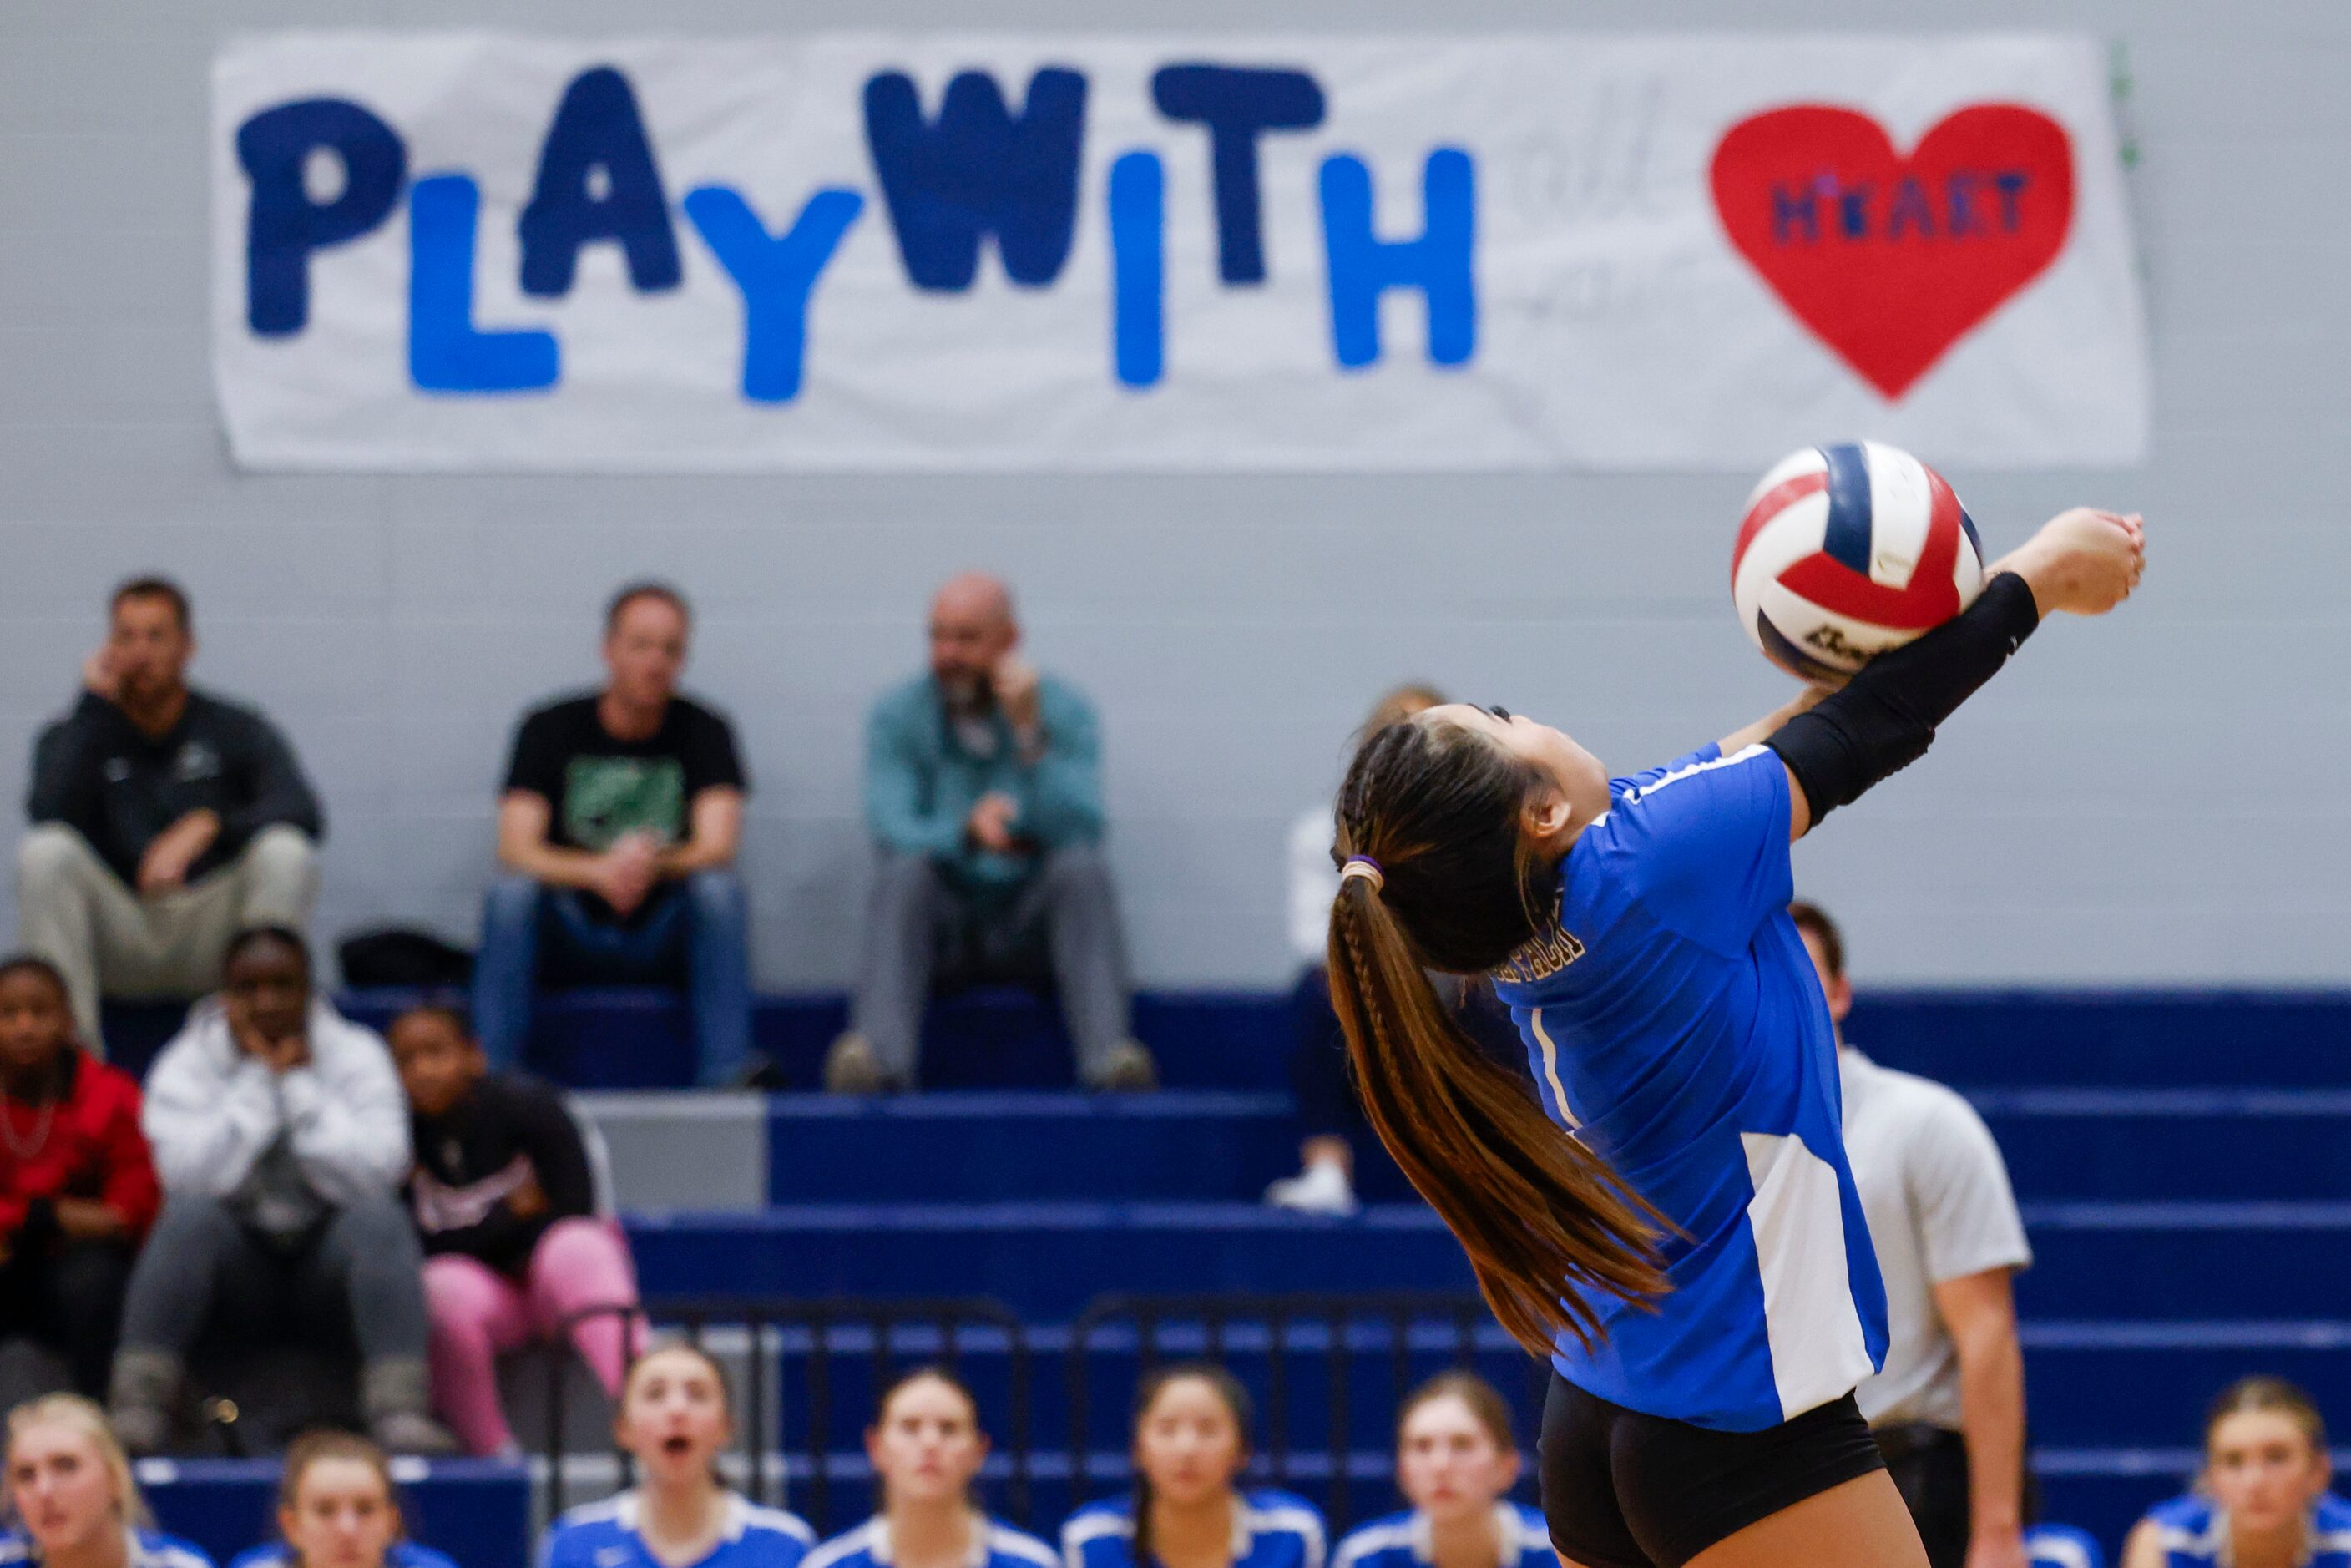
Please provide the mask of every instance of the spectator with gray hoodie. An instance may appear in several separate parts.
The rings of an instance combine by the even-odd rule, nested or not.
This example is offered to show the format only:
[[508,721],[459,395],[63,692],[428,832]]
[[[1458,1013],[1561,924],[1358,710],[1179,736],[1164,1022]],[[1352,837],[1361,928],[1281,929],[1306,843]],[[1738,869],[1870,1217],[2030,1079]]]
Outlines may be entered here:
[[334,1341],[355,1339],[360,1358],[360,1406],[373,1437],[392,1453],[452,1452],[451,1437],[428,1416],[427,1333],[419,1244],[396,1191],[411,1163],[408,1105],[383,1040],[313,994],[308,948],[291,929],[263,926],[240,933],[228,947],[222,994],[201,1004],[158,1059],[146,1083],[142,1122],[164,1189],[164,1207],[131,1279],[111,1388],[111,1417],[127,1448],[150,1454],[165,1447],[188,1356],[211,1326],[234,1323],[240,1338],[266,1343],[323,1331]]

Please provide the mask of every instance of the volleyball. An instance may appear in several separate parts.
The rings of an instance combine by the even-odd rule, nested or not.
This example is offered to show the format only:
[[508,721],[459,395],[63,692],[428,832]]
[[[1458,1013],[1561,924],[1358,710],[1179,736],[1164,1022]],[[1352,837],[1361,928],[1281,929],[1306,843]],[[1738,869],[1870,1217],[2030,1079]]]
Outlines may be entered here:
[[1980,539],[1954,489],[1940,475],[1907,452],[1875,441],[1803,448],[1769,469],[1749,497],[1732,557],[1732,591],[1737,612],[1750,638],[1771,661],[1808,682],[1839,685],[1879,653],[1902,645],[1966,609],[1980,591],[1984,574]]

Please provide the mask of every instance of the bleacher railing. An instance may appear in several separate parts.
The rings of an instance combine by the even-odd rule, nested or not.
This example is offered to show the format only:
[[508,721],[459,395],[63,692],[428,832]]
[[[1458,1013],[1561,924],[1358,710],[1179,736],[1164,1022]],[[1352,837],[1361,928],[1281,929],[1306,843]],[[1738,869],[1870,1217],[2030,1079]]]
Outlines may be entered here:
[[[983,1425],[995,1443],[988,1474],[1013,1524],[1050,1531],[1060,1517],[1039,1517],[1036,1481],[1065,1482],[1067,1506],[1124,1489],[1129,1480],[1125,1421],[1136,1388],[1162,1364],[1202,1360],[1227,1367],[1261,1399],[1253,1434],[1253,1474],[1272,1484],[1324,1491],[1326,1517],[1335,1533],[1353,1521],[1351,1485],[1384,1477],[1394,1462],[1384,1438],[1395,1410],[1416,1384],[1445,1368],[1481,1368],[1511,1396],[1521,1421],[1521,1444],[1531,1444],[1548,1369],[1520,1352],[1473,1293],[1402,1291],[1100,1296],[1067,1325],[1029,1325],[993,1299],[651,1298],[631,1316],[715,1352],[731,1373],[740,1452],[728,1458],[747,1496],[761,1503],[787,1501],[824,1535],[862,1518],[863,1496],[844,1511],[844,1496],[868,1473],[859,1443],[880,1390],[915,1365],[987,1361],[989,1375],[976,1379]],[[552,1512],[566,1506],[567,1352],[551,1346],[545,1357],[547,1500]],[[1054,1397],[1065,1402],[1066,1429],[1041,1443],[1038,1437]],[[1040,1358],[1060,1351],[1061,1387],[1040,1387]],[[622,1486],[633,1478],[626,1455],[613,1455]],[[625,1311],[592,1308],[573,1322]]]

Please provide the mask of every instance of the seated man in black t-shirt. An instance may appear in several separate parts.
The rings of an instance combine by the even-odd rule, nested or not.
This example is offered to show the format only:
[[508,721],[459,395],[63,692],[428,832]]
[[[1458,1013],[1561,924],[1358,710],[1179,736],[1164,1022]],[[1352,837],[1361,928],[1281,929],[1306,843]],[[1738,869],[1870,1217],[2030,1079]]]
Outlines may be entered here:
[[608,607],[602,653],[611,677],[601,693],[554,702],[528,715],[517,735],[497,818],[498,859],[507,871],[489,891],[475,974],[475,1026],[492,1065],[511,1068],[523,1052],[537,983],[683,983],[690,996],[703,1084],[733,1083],[754,1069],[748,1037],[747,912],[743,886],[731,868],[739,844],[747,782],[728,721],[675,691],[686,654],[691,613],[675,590],[642,582],[622,589]]

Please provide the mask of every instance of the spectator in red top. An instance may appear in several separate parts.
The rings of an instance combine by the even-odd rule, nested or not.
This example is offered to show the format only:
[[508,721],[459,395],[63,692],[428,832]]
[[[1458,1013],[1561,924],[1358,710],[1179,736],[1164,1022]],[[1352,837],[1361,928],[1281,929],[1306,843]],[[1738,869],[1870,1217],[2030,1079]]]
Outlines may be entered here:
[[91,1396],[104,1395],[134,1250],[158,1213],[161,1190],[141,1123],[141,1090],[129,1075],[90,1056],[77,1040],[66,983],[46,959],[21,956],[0,960],[0,1337],[26,1335],[64,1355],[78,1390]]

